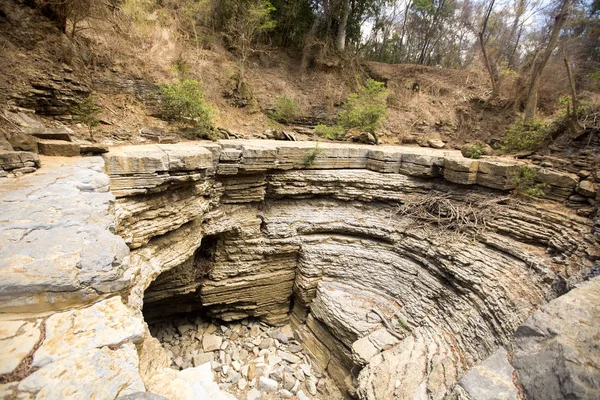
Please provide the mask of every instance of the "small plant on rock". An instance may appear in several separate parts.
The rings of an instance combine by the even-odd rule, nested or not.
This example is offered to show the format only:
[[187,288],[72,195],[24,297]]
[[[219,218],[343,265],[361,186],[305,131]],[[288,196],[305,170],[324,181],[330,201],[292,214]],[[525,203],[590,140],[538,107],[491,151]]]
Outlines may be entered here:
[[477,144],[473,144],[464,149],[466,150],[464,152],[465,157],[473,159],[480,159],[484,151],[483,147]]
[[93,132],[93,128],[100,123],[98,116],[103,110],[94,102],[93,96],[88,96],[79,102],[72,110],[73,114],[75,114],[78,121],[88,126],[91,141],[94,141]]
[[307,166],[313,165],[317,157],[320,153],[324,151],[324,149],[320,147],[318,143],[317,143],[315,147],[308,152],[303,163]]
[[514,194],[522,196],[540,198],[545,196],[544,190],[546,189],[547,185],[543,183],[535,183],[539,172],[535,169],[524,165],[522,165],[511,174],[512,183],[515,185]]
[[163,117],[169,120],[182,122],[192,126],[197,129],[197,136],[204,136],[209,132],[214,131],[213,118],[217,111],[204,100],[204,94],[202,88],[202,83],[192,79],[186,79],[178,82],[161,84],[159,86],[159,92],[162,103],[162,113]]
[[300,113],[300,109],[296,102],[292,98],[285,96],[277,96],[268,115],[271,119],[281,123],[288,124],[290,123],[298,117]]

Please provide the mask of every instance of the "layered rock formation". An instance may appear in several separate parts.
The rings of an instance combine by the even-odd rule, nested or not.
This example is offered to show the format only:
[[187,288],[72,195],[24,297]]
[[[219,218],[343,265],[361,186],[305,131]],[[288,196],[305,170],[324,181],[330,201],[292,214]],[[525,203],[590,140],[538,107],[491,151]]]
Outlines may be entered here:
[[[0,310],[35,313],[52,308],[64,310],[120,297],[136,321],[160,319],[179,312],[198,311],[228,322],[252,316],[275,326],[291,322],[318,372],[326,372],[347,394],[364,399],[442,398],[456,395],[455,384],[469,368],[493,354],[499,345],[508,344],[519,326],[541,305],[589,274],[600,254],[591,219],[576,214],[561,204],[575,194],[580,185],[579,175],[535,167],[538,181],[546,185],[546,203],[510,198],[519,162],[508,159],[465,160],[458,152],[413,148],[360,146],[306,142],[226,141],[136,146],[113,149],[105,157],[105,175],[91,167],[109,185],[112,194],[104,193],[106,185],[90,183],[74,194],[75,204],[86,205],[86,192],[105,209],[106,218],[87,219],[84,206],[77,222],[60,213],[55,220],[70,221],[71,231],[87,246],[101,236],[103,245],[90,262],[84,262],[87,251],[81,253],[81,262],[61,262],[54,277],[71,272],[71,287],[41,281],[34,286],[19,283],[19,270],[9,282],[14,291],[0,300]],[[167,386],[178,379],[165,369],[170,361],[151,334],[121,331],[108,336],[115,339],[78,345],[63,344],[63,355],[56,359],[42,351],[47,340],[34,330],[48,329],[49,321],[41,316],[13,329],[36,343],[21,353],[48,362],[33,374],[60,362],[60,358],[102,351],[129,351],[128,342],[137,345],[136,368],[139,379],[119,386],[131,392],[159,383]],[[23,381],[8,388],[38,395],[44,386],[21,386]],[[50,235],[64,223],[52,220],[42,229]],[[2,230],[6,236],[28,227],[19,220],[17,228]],[[4,257],[7,270],[19,263],[14,258]],[[4,202],[31,198],[23,192]],[[101,231],[86,234],[91,223]],[[77,175],[73,181],[89,179]],[[88,270],[96,275],[87,280]]]

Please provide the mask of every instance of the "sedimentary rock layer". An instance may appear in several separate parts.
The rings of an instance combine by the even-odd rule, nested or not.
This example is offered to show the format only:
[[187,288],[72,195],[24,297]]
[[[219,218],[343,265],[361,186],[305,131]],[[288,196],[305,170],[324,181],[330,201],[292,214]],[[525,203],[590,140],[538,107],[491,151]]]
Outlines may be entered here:
[[[4,274],[0,312],[23,312],[27,315],[5,317],[6,334],[0,340],[26,339],[24,347],[13,349],[2,369],[6,393],[40,395],[56,387],[49,385],[68,360],[98,362],[97,376],[108,380],[98,397],[104,398],[155,387],[166,393],[176,393],[173,382],[188,381],[194,372],[183,375],[164,370],[169,360],[143,324],[142,308],[155,310],[148,318],[165,317],[165,310],[198,311],[229,321],[251,316],[276,325],[291,321],[318,371],[326,371],[346,393],[365,399],[443,398],[454,394],[454,386],[466,370],[511,341],[517,328],[541,305],[586,276],[600,255],[591,222],[561,204],[580,187],[577,175],[530,166],[511,159],[464,160],[458,152],[413,148],[258,141],[224,141],[136,146],[115,149],[101,158],[78,160],[22,178],[21,187],[7,187],[0,199],[14,217],[1,226],[5,245],[0,250],[0,265]],[[547,198],[543,203],[512,198],[515,172],[522,168],[536,168],[538,182],[546,184]],[[71,380],[58,384],[57,393],[70,388]],[[102,327],[77,321],[102,319]],[[26,369],[28,364],[41,367],[35,372]],[[15,378],[25,371],[28,379]],[[55,333],[66,329],[63,339]],[[67,320],[75,322],[71,333]],[[107,373],[119,369],[119,377]],[[106,335],[92,336],[98,329]]]

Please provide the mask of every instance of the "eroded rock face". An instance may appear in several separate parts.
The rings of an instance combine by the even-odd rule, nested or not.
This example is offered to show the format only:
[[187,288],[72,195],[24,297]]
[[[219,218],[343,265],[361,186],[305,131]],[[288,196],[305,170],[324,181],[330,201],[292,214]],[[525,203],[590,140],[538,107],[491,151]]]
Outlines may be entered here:
[[600,278],[596,277],[544,306],[530,317],[515,333],[512,361],[521,384],[528,399],[562,399],[566,398],[589,399],[596,399],[600,397],[600,346],[599,342],[600,310]]
[[[9,279],[1,281],[7,288],[0,296],[0,311],[27,311],[37,317],[9,323],[5,331],[31,335],[30,361],[23,348],[7,368],[25,372],[29,361],[42,367],[24,380],[10,372],[1,390],[39,395],[68,360],[101,360],[100,365],[122,370],[122,382],[100,368],[95,375],[125,389],[114,396],[147,390],[168,398],[190,398],[201,391],[194,382],[203,381],[206,393],[215,388],[207,373],[169,370],[170,359],[143,324],[142,308],[153,304],[154,319],[166,310],[197,311],[228,322],[253,317],[274,325],[292,324],[317,373],[326,373],[348,394],[364,399],[442,398],[456,394],[455,384],[468,369],[492,355],[500,344],[509,344],[517,328],[542,304],[557,295],[556,284],[571,285],[587,274],[600,254],[590,219],[579,216],[560,204],[580,187],[578,176],[551,170],[540,170],[537,178],[548,186],[548,204],[514,201],[507,196],[513,187],[512,172],[519,166],[515,160],[492,159],[466,160],[458,152],[428,149],[322,144],[314,157],[314,142],[224,141],[218,143],[162,144],[118,148],[104,156],[105,174],[97,157],[87,167],[74,161],[60,171],[27,179],[24,188],[2,192],[1,199],[17,217],[28,207],[43,218],[40,229],[26,218],[13,218],[2,231],[11,247],[0,250],[0,264]],[[284,373],[280,395],[314,396],[314,387],[287,388]],[[274,385],[257,379],[247,381],[253,395]],[[136,358],[121,366],[121,355],[136,347]],[[35,286],[16,266],[27,261]],[[283,350],[283,357],[294,363],[294,352]],[[111,385],[97,397],[112,398]],[[67,331],[64,338],[51,333],[60,329]],[[35,314],[57,308],[55,315]],[[64,328],[70,319],[77,332]],[[101,326],[83,320],[103,319]],[[19,245],[21,240],[31,240],[31,247]],[[223,346],[207,340],[206,347]],[[48,201],[70,207],[48,206]],[[110,179],[111,193],[105,192]]]

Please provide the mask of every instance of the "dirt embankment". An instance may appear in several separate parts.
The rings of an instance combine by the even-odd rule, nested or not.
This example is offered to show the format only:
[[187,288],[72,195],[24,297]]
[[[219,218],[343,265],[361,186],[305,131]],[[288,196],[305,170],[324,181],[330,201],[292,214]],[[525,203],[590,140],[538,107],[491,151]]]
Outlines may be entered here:
[[[61,33],[51,22],[37,11],[16,1],[0,0],[0,87],[0,115],[6,110],[32,109],[46,126],[67,125],[83,138],[88,136],[88,129],[72,119],[72,110],[79,100],[91,94],[102,109],[101,124],[96,129],[95,139],[109,144],[135,143],[141,140],[140,129],[151,127],[181,135],[179,128],[157,118],[155,84],[173,80],[177,76],[172,67],[177,61],[184,61],[189,70],[189,77],[203,81],[207,100],[219,110],[215,125],[245,138],[261,137],[266,129],[285,128],[268,119],[265,113],[277,96],[285,95],[295,99],[303,114],[297,125],[309,125],[334,120],[339,106],[367,75],[385,82],[390,92],[387,123],[379,135],[380,142],[386,144],[427,143],[428,139],[441,139],[454,147],[476,138],[491,141],[501,138],[505,127],[514,120],[514,115],[501,107],[490,106],[484,102],[489,87],[485,74],[477,69],[449,70],[412,65],[394,65],[375,63],[317,63],[304,72],[300,70],[300,51],[265,48],[255,52],[247,68],[247,80],[252,98],[245,107],[236,107],[230,97],[237,68],[236,56],[226,49],[216,32],[202,32],[205,39],[199,46],[183,39],[169,27],[157,27],[143,34],[122,15],[117,14],[101,19],[84,21],[74,38]],[[14,121],[0,117],[0,129],[17,129]],[[316,139],[308,129],[296,129],[300,139]]]

